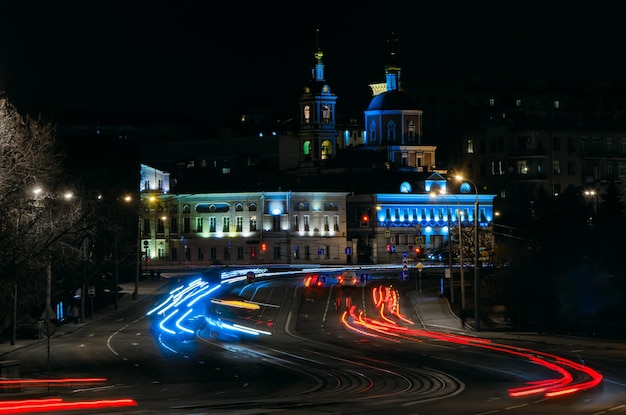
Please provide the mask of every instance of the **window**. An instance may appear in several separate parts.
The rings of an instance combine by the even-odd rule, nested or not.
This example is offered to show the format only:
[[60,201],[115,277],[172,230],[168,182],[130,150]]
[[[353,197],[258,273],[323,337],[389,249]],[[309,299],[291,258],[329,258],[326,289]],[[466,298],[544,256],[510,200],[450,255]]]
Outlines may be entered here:
[[571,160],[568,160],[568,175],[575,175],[576,173],[576,168],[575,161]]
[[467,153],[469,154],[473,154],[474,152],[474,143],[472,139],[468,139],[466,143],[467,143]]
[[217,260],[217,248],[215,247],[211,247],[210,250],[210,259],[213,261]]
[[162,218],[158,218],[157,223],[157,233],[159,233],[163,234],[164,232],[164,227],[165,229],[164,222],[164,218],[160,217]]
[[554,160],[553,163],[553,174],[556,175],[560,175],[561,173],[560,161],[558,160]]
[[553,151],[560,151],[560,137],[553,137],[552,142],[552,147]]
[[517,163],[517,173],[520,174],[528,174],[528,165],[526,160],[518,160]]
[[173,247],[171,249],[170,255],[171,253],[171,260],[174,261],[178,260],[178,257],[177,248]]
[[272,216],[272,231],[277,232],[281,231],[281,226],[280,228],[281,222],[281,216]]
[[326,104],[322,106],[322,116],[323,122],[327,123],[330,122],[331,114],[330,106]]
[[299,216],[295,215],[293,217],[293,231],[297,232],[301,230],[300,229]]
[[184,219],[183,217],[183,233],[189,233],[190,231],[190,219],[189,217],[185,217]]
[[387,139],[390,141],[396,141],[396,124],[392,121],[394,120],[390,120],[387,124]]
[[148,218],[144,218],[143,221],[143,232],[145,235],[149,235],[151,232],[150,220]]
[[306,232],[310,231],[310,216],[308,215],[304,215],[304,231]]
[[300,251],[298,246],[294,246],[293,249],[293,255],[295,259],[299,259],[300,257]]
[[377,141],[376,132],[376,124],[373,120],[372,123],[370,125],[369,131],[370,141],[371,143],[375,143]]
[[222,222],[222,232],[230,232],[230,217],[226,216],[224,216]]
[[209,232],[216,232],[216,217],[209,217]]
[[408,137],[409,141],[414,141],[416,135],[415,132],[415,122],[412,120],[410,120],[408,124],[408,129],[407,127],[408,133]]
[[202,248],[200,247],[198,248],[197,257],[198,261],[200,261],[204,260],[204,253]]
[[489,101],[489,105],[490,107],[494,107],[495,105],[495,100],[494,98],[490,98]]
[[333,228],[335,232],[338,232],[339,230],[339,217],[340,216],[337,215],[333,216]]
[[568,146],[568,152],[573,153],[575,153],[576,149],[574,138],[570,137],[569,136],[567,140]]
[[242,232],[243,230],[243,217],[241,216],[236,216],[236,232]]
[[257,220],[256,216],[251,216],[250,219],[250,231],[252,232],[257,231]]
[[305,258],[303,259],[307,260],[310,260],[311,258],[310,252],[310,248],[309,246],[305,246],[304,249],[305,253],[304,254]]
[[331,246],[327,245],[325,247],[325,259],[330,259],[330,247]]
[[522,100],[520,99],[516,99],[515,103],[516,107],[521,107],[522,105]]
[[226,260],[230,260],[230,248],[228,247],[224,247],[224,259]]
[[177,218],[175,217],[171,217],[170,220],[170,233],[178,233],[178,229]]
[[165,253],[164,248],[163,246],[159,246],[157,249],[157,255],[159,259],[164,259],[165,257]]
[[201,217],[197,217],[196,220],[196,232],[203,232],[203,218]]
[[323,218],[323,227],[324,231],[328,232],[330,229],[329,221],[329,217],[328,215],[324,215]]
[[555,109],[559,109],[560,107],[560,101],[558,100],[554,100],[554,107]]
[[273,247],[273,259],[276,260],[280,260],[281,258],[281,248],[279,245]]
[[237,247],[236,250],[237,260],[243,260],[244,258],[244,251],[243,247]]
[[332,155],[332,145],[329,141],[325,141],[322,143],[322,147],[321,158],[324,160],[329,159]]
[[305,105],[303,109],[305,123],[310,123],[310,113],[311,113],[309,105]]
[[249,206],[248,210],[252,212],[253,211],[257,211],[257,205],[254,203],[250,203]]
[[491,164],[491,174],[494,175],[503,175],[504,173],[504,167],[502,159],[497,161],[492,161]]

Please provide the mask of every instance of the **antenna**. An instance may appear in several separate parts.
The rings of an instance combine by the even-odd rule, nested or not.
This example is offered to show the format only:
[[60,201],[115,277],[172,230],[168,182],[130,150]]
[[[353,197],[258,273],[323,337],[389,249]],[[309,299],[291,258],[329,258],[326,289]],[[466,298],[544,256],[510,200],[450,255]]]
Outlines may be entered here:
[[394,32],[391,32],[391,39],[388,39],[387,42],[390,46],[390,54],[391,60],[393,63],[396,53],[395,45],[399,42],[399,39],[396,37]]

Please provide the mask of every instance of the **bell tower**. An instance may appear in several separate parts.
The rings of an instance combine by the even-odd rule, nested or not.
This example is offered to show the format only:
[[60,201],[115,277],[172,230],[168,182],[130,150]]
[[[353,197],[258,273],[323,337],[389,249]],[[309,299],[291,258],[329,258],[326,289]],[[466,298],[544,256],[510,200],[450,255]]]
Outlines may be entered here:
[[300,130],[299,134],[300,146],[300,162],[318,164],[333,158],[337,150],[337,142],[338,132],[336,128],[336,104],[337,98],[325,80],[323,59],[323,53],[319,47],[317,40],[317,50],[314,54],[316,63],[312,71],[311,80],[305,85],[303,94],[300,99]]

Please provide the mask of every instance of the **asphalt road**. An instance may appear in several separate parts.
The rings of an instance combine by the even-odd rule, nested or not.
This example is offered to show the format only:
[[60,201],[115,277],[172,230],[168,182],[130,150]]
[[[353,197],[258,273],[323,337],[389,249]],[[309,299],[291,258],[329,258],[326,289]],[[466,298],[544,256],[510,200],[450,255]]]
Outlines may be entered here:
[[[62,396],[66,399],[113,399],[125,397],[136,400],[136,407],[88,411],[84,413],[165,414],[254,414],[284,412],[300,414],[342,413],[377,414],[392,410],[396,414],[595,414],[626,414],[626,359],[623,351],[597,343],[581,346],[574,341],[551,342],[545,338],[530,341],[526,338],[482,339],[479,333],[468,333],[474,340],[469,342],[463,333],[456,333],[459,337],[441,337],[425,327],[414,303],[415,285],[391,279],[378,279],[366,285],[342,289],[332,283],[316,288],[304,288],[302,275],[228,285],[210,297],[255,304],[259,308],[241,309],[208,300],[196,309],[211,313],[214,319],[253,328],[264,334],[234,338],[215,326],[208,325],[194,335],[170,335],[157,326],[165,319],[161,316],[147,313],[166,301],[163,297],[123,310],[111,318],[89,324],[67,335],[43,342],[12,352],[4,357],[22,361],[21,374],[24,378],[69,377],[105,377],[107,382],[90,386],[29,389],[10,398]],[[547,398],[540,394],[511,398],[510,391],[538,381],[558,377],[558,372],[528,358],[532,353],[510,353],[511,348],[535,351],[561,357],[596,370],[604,376],[602,384],[587,391],[557,398]],[[435,292],[439,279],[424,277],[422,283],[424,293]],[[584,381],[585,375],[579,370],[570,370],[574,380]]]

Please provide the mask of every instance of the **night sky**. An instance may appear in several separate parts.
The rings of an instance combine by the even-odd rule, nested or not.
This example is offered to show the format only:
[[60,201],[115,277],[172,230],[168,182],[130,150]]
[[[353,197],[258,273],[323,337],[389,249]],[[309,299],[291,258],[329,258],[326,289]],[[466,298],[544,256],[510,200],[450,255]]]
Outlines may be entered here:
[[256,2],[247,7],[245,2],[226,2],[217,7],[214,2],[196,0],[148,1],[18,1],[0,0],[0,88],[21,111],[63,114],[79,109],[90,111],[118,111],[198,114],[209,117],[228,107],[271,105],[286,113],[296,111],[302,87],[310,77],[318,27],[320,48],[325,52],[326,80],[337,95],[343,112],[362,113],[370,99],[369,83],[384,81],[384,66],[389,60],[391,39],[399,39],[394,45],[404,81],[416,85],[432,77],[526,79],[618,80],[624,75],[625,6],[620,2],[475,2],[457,1],[377,3],[365,7],[359,2],[342,2],[341,11],[332,7],[333,2],[311,2],[288,6],[267,6],[272,2]]

